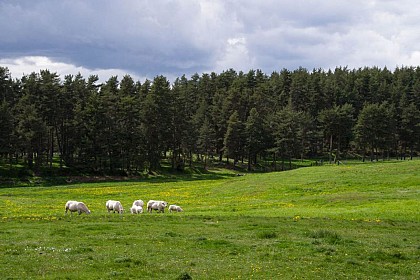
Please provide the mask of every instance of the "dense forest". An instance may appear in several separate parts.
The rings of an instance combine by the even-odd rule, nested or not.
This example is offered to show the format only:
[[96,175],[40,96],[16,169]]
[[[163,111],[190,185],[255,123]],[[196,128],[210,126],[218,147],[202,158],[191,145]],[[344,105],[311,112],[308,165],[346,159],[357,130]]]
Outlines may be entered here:
[[171,84],[164,75],[142,82],[134,81],[128,74],[120,80],[115,76],[100,84],[97,76],[67,75],[62,79],[55,73],[45,70],[18,78],[12,78],[8,69],[0,66],[0,161],[4,163],[23,163],[36,172],[59,163],[60,167],[89,172],[133,174],[137,172],[158,170],[164,160],[175,169],[182,169],[198,160],[206,167],[209,162],[228,162],[233,166],[240,163],[252,170],[263,162],[273,170],[285,169],[292,159],[308,159],[338,162],[344,158],[357,158],[361,160],[371,160],[413,157],[420,149],[420,67],[401,67],[392,71],[375,67],[371,68],[350,69],[341,67],[328,71],[317,69],[310,71],[302,67],[293,71],[285,69],[268,75],[259,70],[251,70],[247,73],[228,70],[224,72],[180,77]]

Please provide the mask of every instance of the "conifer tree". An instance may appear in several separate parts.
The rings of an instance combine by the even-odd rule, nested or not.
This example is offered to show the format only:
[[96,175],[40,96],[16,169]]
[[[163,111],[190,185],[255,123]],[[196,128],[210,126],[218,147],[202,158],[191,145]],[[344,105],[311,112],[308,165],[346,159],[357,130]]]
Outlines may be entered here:
[[235,166],[243,154],[244,136],[244,127],[242,122],[240,121],[238,112],[234,111],[230,117],[228,121],[228,125],[226,134],[224,140],[224,153],[228,158],[232,158]]

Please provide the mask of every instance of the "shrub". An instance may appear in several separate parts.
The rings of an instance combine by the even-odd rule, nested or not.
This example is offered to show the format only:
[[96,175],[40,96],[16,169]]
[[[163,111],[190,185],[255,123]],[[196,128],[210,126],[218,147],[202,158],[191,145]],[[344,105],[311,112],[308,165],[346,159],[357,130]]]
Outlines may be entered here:
[[329,243],[330,244],[336,244],[340,242],[341,240],[341,238],[339,234],[333,231],[322,229],[311,232],[309,235],[312,238],[319,239],[323,239]]
[[179,280],[189,280],[193,278],[186,272],[184,272],[182,273],[176,278],[174,279]]
[[272,231],[266,231],[262,232],[259,232],[257,236],[262,239],[270,239],[277,238],[277,233]]

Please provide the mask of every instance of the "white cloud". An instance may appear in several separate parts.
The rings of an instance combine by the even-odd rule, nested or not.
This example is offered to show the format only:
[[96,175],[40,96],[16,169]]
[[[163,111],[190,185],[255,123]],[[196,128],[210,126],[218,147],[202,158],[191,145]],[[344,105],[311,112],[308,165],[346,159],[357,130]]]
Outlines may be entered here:
[[48,70],[56,73],[63,79],[65,75],[77,75],[79,72],[83,77],[87,78],[91,75],[98,75],[99,81],[104,82],[112,76],[118,76],[120,80],[124,75],[128,74],[135,80],[144,81],[145,78],[141,78],[134,74],[120,69],[91,69],[62,62],[54,61],[47,57],[37,56],[27,56],[14,59],[0,59],[0,64],[3,67],[7,67],[13,78],[20,78],[25,75],[29,75],[33,72],[40,72],[40,70]]
[[250,54],[248,50],[246,39],[243,37],[237,37],[233,38],[228,38],[225,46],[225,49],[220,58],[216,63],[216,71],[219,72],[232,68],[235,70],[240,71],[238,70],[246,71],[253,68],[254,64],[254,58]]

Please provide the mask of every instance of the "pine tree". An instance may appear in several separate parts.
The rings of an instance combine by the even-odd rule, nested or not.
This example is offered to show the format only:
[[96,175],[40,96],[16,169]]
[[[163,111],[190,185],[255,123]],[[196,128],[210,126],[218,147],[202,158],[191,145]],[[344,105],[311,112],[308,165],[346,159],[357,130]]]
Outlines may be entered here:
[[252,108],[250,112],[249,116],[245,125],[246,147],[248,162],[248,170],[251,170],[252,163],[256,164],[256,159],[257,155],[263,148],[264,135],[263,124],[262,120],[256,108]]
[[414,158],[413,157],[415,148],[419,146],[420,142],[420,110],[416,107],[414,103],[409,103],[408,105],[402,108],[401,119],[399,130],[400,141],[402,142],[403,152],[405,156],[405,149],[408,148],[410,149],[410,159]]
[[337,147],[337,152],[336,157],[334,161],[340,161],[340,156],[341,148],[349,144],[352,136],[351,130],[353,126],[354,122],[353,117],[354,110],[351,104],[345,104],[342,106],[335,106],[331,109],[326,109],[320,112],[318,119],[323,129],[325,138],[329,143],[329,162],[331,163],[332,159],[333,145],[335,143]]
[[297,157],[301,155],[303,141],[302,140],[303,134],[302,136],[301,118],[303,113],[294,111],[290,105],[283,109],[278,112],[275,117],[275,124],[274,133],[276,150],[279,152],[282,160],[282,171],[285,168],[284,161],[287,158],[289,161],[289,168],[291,168],[291,161],[293,157]]
[[0,157],[7,157],[12,154],[13,150],[12,146],[13,146],[14,119],[8,104],[5,99],[2,101],[0,101],[0,135],[1,133],[0,142]]
[[239,115],[237,111],[234,111],[230,117],[228,123],[227,131],[224,140],[224,153],[228,158],[233,158],[235,166],[243,154],[244,136],[243,138],[244,132],[244,127],[243,123],[239,119]]

